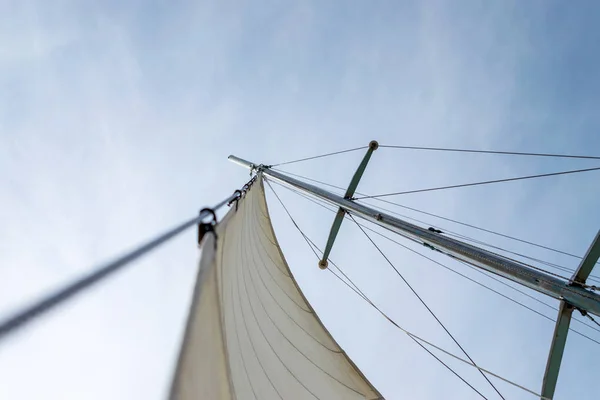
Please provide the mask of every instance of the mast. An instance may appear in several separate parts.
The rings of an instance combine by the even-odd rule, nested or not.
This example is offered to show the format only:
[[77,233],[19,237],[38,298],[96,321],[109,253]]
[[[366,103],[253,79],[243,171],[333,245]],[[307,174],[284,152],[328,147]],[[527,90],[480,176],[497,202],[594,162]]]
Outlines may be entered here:
[[371,142],[368,151],[353,178],[344,198],[326,190],[298,180],[276,171],[265,165],[259,165],[231,155],[230,160],[253,171],[260,172],[276,181],[286,184],[338,206],[339,210],[332,226],[323,259],[319,263],[319,267],[323,269],[327,268],[327,255],[330,251],[345,214],[349,213],[380,226],[404,237],[418,242],[431,249],[435,250],[479,268],[503,277],[560,301],[560,306],[548,358],[542,386],[542,396],[547,399],[552,399],[555,390],[571,318],[572,312],[577,308],[584,316],[588,313],[600,316],[600,295],[587,289],[586,280],[600,256],[600,231],[596,236],[575,274],[568,280],[554,276],[530,266],[512,260],[478,247],[444,235],[441,231],[432,228],[426,229],[367,206],[355,202],[351,197],[355,190],[373,150],[377,148],[376,142]]
[[447,236],[443,234],[420,227],[375,209],[342,197],[307,183],[303,182],[271,169],[267,166],[255,164],[231,155],[230,160],[253,170],[261,171],[265,175],[277,181],[282,182],[334,204],[352,214],[410,239],[416,240],[430,248],[441,251],[455,258],[466,262],[472,265],[503,277],[556,299],[567,302],[576,308],[589,313],[600,316],[600,295],[599,295],[572,281],[567,281],[506,258],[496,254]]

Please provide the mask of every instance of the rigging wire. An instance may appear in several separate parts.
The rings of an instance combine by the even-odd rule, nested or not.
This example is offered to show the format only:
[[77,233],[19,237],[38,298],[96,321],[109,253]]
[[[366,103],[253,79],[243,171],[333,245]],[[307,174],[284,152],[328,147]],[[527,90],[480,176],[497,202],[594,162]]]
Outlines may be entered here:
[[[446,265],[431,258],[418,251],[415,250],[373,229],[367,227],[363,225],[364,228],[412,252],[450,271],[499,295],[504,298],[529,310],[554,323],[556,322],[554,319],[530,307],[475,280],[451,268]],[[535,301],[557,311],[557,308],[533,296],[518,288],[514,287],[489,273],[471,265],[463,260],[453,258],[457,261],[471,269]],[[600,342],[572,328],[568,328],[573,332],[595,343],[600,345]],[[574,317],[574,320],[596,331],[600,332],[600,329],[597,329]]]
[[[380,207],[380,209],[399,216],[431,226],[443,229],[444,234],[448,236],[452,236],[466,241],[498,250],[530,260],[538,262],[552,268],[558,269],[560,271],[573,273],[575,270],[548,261],[528,256],[524,254],[516,252],[482,241],[449,230],[424,221],[407,216],[385,208]],[[571,282],[571,279],[556,273],[551,272],[545,269],[539,268],[515,259],[509,257],[503,254],[493,253],[499,256],[532,268],[563,279]],[[600,283],[600,279],[592,275],[587,279],[599,283]],[[592,290],[597,290],[597,286],[584,284],[583,286]],[[493,251],[486,250],[491,253]]]
[[[401,217],[443,230],[443,233],[447,236],[455,237],[466,241],[514,255],[543,264],[549,267],[557,269],[561,271],[573,273],[574,270],[542,259],[531,257],[521,253],[516,252],[479,240],[449,230],[432,223],[424,221],[381,207],[378,208],[382,210]],[[600,279],[594,276],[590,276],[588,280],[600,283]],[[550,271],[544,270],[546,273],[553,274]],[[568,280],[565,276],[561,278]],[[594,289],[593,285],[588,287]],[[504,257],[506,255],[500,255]]]
[[371,198],[378,198],[399,195],[443,190],[456,188],[467,187],[490,184],[537,178],[561,175],[572,174],[600,170],[599,166],[594,168],[590,168],[557,172],[525,176],[501,179],[454,185],[429,188],[381,194],[358,197],[355,197],[354,200],[357,200]]
[[[501,256],[498,254],[494,254],[507,260],[513,262],[517,262],[532,269],[535,269],[539,271],[542,271],[547,274],[556,276],[566,280],[568,280],[568,279],[562,276],[545,270],[538,267],[532,266],[519,261],[517,261],[505,256]],[[588,288],[593,290],[597,290],[598,289],[594,286],[586,285],[583,287]],[[594,298],[589,295],[585,293],[579,293],[579,295],[580,295],[585,297]],[[565,287],[564,290],[572,291],[573,290],[569,287]],[[411,239],[409,236],[403,235],[401,235],[409,239]],[[421,243],[428,247],[429,245],[425,243]],[[417,241],[418,242],[417,240],[412,239],[413,241]]]
[[600,326],[600,323],[596,321],[596,319],[594,318],[586,312],[582,312],[581,310],[579,311],[583,313],[582,314],[588,318],[594,323],[599,326]]
[[[553,268],[560,270],[564,272],[568,272],[573,273],[573,270],[551,262],[536,258],[532,257],[516,252],[496,246],[490,244],[470,237],[449,231],[443,231],[448,236],[453,236],[469,242],[503,251],[507,253],[511,254],[534,261],[538,262],[547,266]],[[600,283],[600,279],[592,276],[587,280]]]
[[600,157],[596,156],[570,155],[561,154],[541,153],[519,152],[499,151],[481,150],[467,149],[445,148],[410,146],[388,145],[379,145],[380,148],[410,149],[417,150],[440,151],[454,152],[473,153],[496,154],[508,155],[531,156],[563,158],[588,159],[600,160]]
[[[481,231],[536,247],[578,259],[584,259],[581,256],[529,241],[483,228],[475,225],[466,223],[453,219],[436,214],[421,210],[384,199],[379,198],[375,198],[372,200],[392,205],[430,216]],[[342,187],[325,182],[317,180],[301,175],[278,169],[274,169],[274,170],[327,186],[338,189],[344,192],[346,189]],[[382,210],[405,217],[407,217],[403,215],[387,209],[381,208]],[[366,194],[358,192],[355,193],[363,196],[367,196]],[[373,204],[363,201],[364,204],[373,206]],[[574,269],[569,269],[570,272],[574,272]],[[568,269],[567,267],[561,267],[564,269]],[[600,264],[599,260],[596,264]]]
[[[522,307],[554,323],[557,321],[535,309],[528,306],[468,276],[461,273],[434,259],[427,256],[422,253],[411,248],[377,231],[359,223],[362,227],[426,259],[441,267],[450,271]],[[487,272],[473,266],[461,260],[453,258],[469,268],[499,283],[556,311],[557,308],[509,284]],[[295,189],[274,181],[274,183],[301,196],[331,212],[336,213],[336,209],[331,209],[321,203],[324,203],[333,206],[332,204],[320,199],[315,199]],[[569,328],[569,330],[599,345],[600,341],[596,340],[589,336],[573,328]],[[588,324],[583,321],[573,317],[573,320],[593,330],[600,332],[600,330]]]
[[[307,236],[298,225],[287,208],[274,189],[270,184],[268,180],[265,180],[282,206],[296,228],[303,237],[315,255],[318,260],[319,256],[313,248],[313,246],[320,251],[320,250]],[[449,366],[441,360],[421,343],[417,339],[410,336],[418,345],[424,349],[444,366],[460,379],[473,390],[480,395],[483,399],[488,400],[485,396]],[[334,272],[329,269],[333,274],[363,299],[373,306],[377,308],[359,288],[344,273],[344,275],[348,281],[353,283],[354,288],[347,282],[343,280]],[[340,268],[336,266],[337,269],[342,272]]]
[[[350,217],[371,243],[400,277],[412,292],[449,336],[471,362],[475,364],[474,360],[471,357],[458,341],[451,333],[428,305],[401,273],[381,249],[358,223],[350,213],[346,214]],[[504,396],[500,392],[496,387],[482,371],[479,372],[498,394],[501,398],[505,400]]]
[[[365,301],[380,312],[382,312],[377,307],[354,283],[330,258],[329,261],[350,283],[349,283],[344,280],[331,269],[330,268],[326,269],[335,276],[339,280],[351,289]],[[486,397],[448,365],[430,350],[422,343],[420,341],[409,335],[412,340],[447,369],[462,381],[480,396],[484,399],[488,400]],[[308,239],[313,246],[317,247],[317,250],[322,251],[316,246],[312,240]],[[321,258],[317,256],[317,260]],[[386,316],[385,316],[388,320],[390,319]]]
[[[419,341],[413,337],[409,335],[412,340],[424,350],[434,358],[442,365],[456,376],[467,385],[480,396],[484,399],[488,400],[486,397],[448,365],[430,350],[423,344]],[[377,308],[366,296],[357,290],[345,281],[340,278],[333,270],[329,269],[327,270],[331,273],[343,283],[351,289],[373,307]],[[340,268],[336,266],[339,271],[343,273],[343,272]]]
[[[538,262],[552,268],[558,269],[560,271],[573,273],[574,270],[542,259],[531,257],[521,253],[516,252],[482,241],[454,232],[431,223],[427,222],[381,207],[378,208],[395,215],[427,225],[441,229],[448,236],[452,236],[466,241],[498,250],[530,260]],[[566,280],[570,280],[569,278],[556,274],[546,270],[542,270],[543,272],[560,277]],[[588,279],[588,280],[600,283],[600,279],[592,275]],[[531,266],[530,264],[525,264],[522,262],[511,258],[511,260],[518,262],[524,265]],[[586,285],[589,289],[596,290],[595,286]],[[501,257],[509,258],[504,255],[499,254]],[[370,205],[370,204],[365,202],[365,204]]]
[[[519,253],[515,252],[481,241],[451,231],[444,228],[444,233],[482,245],[499,250],[531,260],[539,262],[553,268],[555,268],[564,272],[574,272],[574,270],[543,260],[535,258]],[[379,207],[380,209],[396,215],[428,225],[436,227],[436,225],[398,213],[394,211],[385,208]],[[339,189],[343,189],[343,188],[323,182],[315,180],[285,171],[277,170],[279,171],[294,175]],[[376,198],[373,200],[378,200],[384,202],[393,204],[426,214],[433,215],[419,210],[386,201],[381,199]],[[588,279],[595,282],[600,283],[600,279],[592,275]],[[553,275],[560,277],[566,280],[570,279],[553,273],[546,270],[541,270],[547,273]],[[586,285],[589,288],[595,290],[595,286]],[[366,202],[362,202],[367,205],[373,205]]]
[[335,152],[328,153],[320,155],[305,158],[293,160],[291,161],[283,162],[271,165],[271,167],[284,165],[306,161],[325,157],[344,153],[351,152],[367,148],[369,146],[360,146],[362,147],[353,148]]
[[[583,257],[574,254],[536,243],[487,229],[471,224],[466,223],[446,217],[417,209],[383,199],[379,199],[375,198],[374,200],[414,211],[420,213],[451,222],[488,233],[533,246],[575,258],[582,259]],[[363,202],[367,205],[369,203]]]
[[[290,219],[296,228],[301,234],[317,258],[317,259],[321,259],[318,254],[313,248],[313,246],[318,249],[318,248],[304,233],[298,225],[287,208],[274,189],[269,181],[270,180],[265,179],[265,181],[279,201]],[[340,270],[345,277],[349,280],[349,278]],[[355,286],[357,290],[361,290],[356,286]],[[277,184],[277,182],[273,182]],[[312,242],[312,246],[311,245]]]
[[[403,328],[385,313],[366,296],[360,292],[353,289],[355,293],[375,309],[389,322],[394,326],[413,339],[418,341],[431,347],[482,372],[486,373],[523,390],[543,400],[552,400],[534,391],[507,379],[486,369],[480,367],[476,364],[460,357],[418,336]],[[306,240],[310,242],[322,253],[322,252],[307,235],[302,232],[297,223],[294,223],[295,226]],[[289,217],[293,220],[293,218],[277,194],[276,196],[286,211]],[[482,397],[485,398],[482,394],[462,378],[461,379]],[[340,280],[352,289],[345,280]],[[275,193],[273,186],[269,185],[272,191]],[[443,363],[448,369],[452,368]],[[334,274],[339,280],[339,275]],[[459,376],[455,371],[455,375]],[[440,358],[434,357],[438,360]],[[433,355],[430,351],[429,354]],[[352,282],[355,286],[357,285]]]
[[[318,180],[306,177],[307,176],[300,175],[276,168],[270,168],[272,169],[279,172],[298,177],[307,180],[327,186],[337,189],[341,190],[342,192],[346,192],[346,188]],[[356,192],[355,193],[363,195],[360,193]]]
[[[264,307],[263,310],[273,326],[286,341],[302,356],[322,372],[341,385],[354,392],[360,394],[356,389],[341,381],[326,370],[293,343],[272,318]],[[258,322],[258,320],[251,301],[249,297],[248,298],[251,312],[263,337],[271,349],[282,364],[288,371],[293,376],[297,379],[299,383],[303,386],[310,392],[310,391],[294,374],[285,364],[277,354],[271,342]],[[244,248],[246,257],[249,256],[247,252],[248,248],[247,243],[243,243],[243,241],[238,241],[239,245]],[[253,216],[255,221],[258,214],[256,211]],[[251,257],[254,263],[256,262],[251,253]],[[244,286],[247,290],[247,287],[244,279]],[[315,394],[311,392],[314,397],[318,398]],[[245,216],[247,220],[250,213]],[[252,281],[252,275],[250,274],[250,278]],[[257,211],[262,212],[262,210],[254,210]],[[248,227],[247,223],[244,227]],[[255,273],[259,271],[255,269]],[[237,271],[240,272],[244,271]],[[243,318],[243,311],[242,316]]]
[[[373,200],[407,209],[412,211],[430,216],[471,228],[477,230],[515,241],[530,245],[539,248],[574,258],[581,260],[583,257],[577,255],[533,242],[513,236],[486,229],[472,224],[466,223],[453,219],[436,214],[421,210],[383,199],[375,198]],[[558,269],[569,272],[575,272],[575,269],[562,266]],[[384,210],[397,215],[402,215],[393,211],[381,208]],[[362,202],[367,205],[374,205],[370,203]],[[551,263],[544,261],[545,264],[550,265]],[[596,264],[600,264],[599,260]],[[596,277],[597,281],[600,278]],[[508,251],[505,248],[504,251]]]
[[37,318],[76,295],[98,283],[142,256],[190,227],[200,223],[207,217],[213,215],[215,210],[239,198],[238,194],[235,193],[213,207],[213,209],[203,209],[198,216],[184,222],[113,261],[78,279],[69,284],[64,287],[16,313],[4,321],[0,321],[0,340]]

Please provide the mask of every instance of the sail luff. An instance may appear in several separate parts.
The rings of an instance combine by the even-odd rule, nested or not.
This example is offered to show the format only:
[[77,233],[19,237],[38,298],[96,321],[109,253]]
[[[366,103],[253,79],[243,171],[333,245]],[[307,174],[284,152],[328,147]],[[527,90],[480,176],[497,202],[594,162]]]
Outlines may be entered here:
[[[336,340],[322,322],[318,315],[314,310],[302,291],[292,273],[286,261],[285,266],[288,272],[298,291],[306,303],[313,313],[315,318],[322,327],[325,332],[346,357],[348,361],[364,381],[368,382],[372,387],[377,394],[377,400],[383,399],[382,395],[376,391],[375,387],[370,384],[367,378],[342,348],[338,344]],[[262,198],[264,207],[268,215],[268,205],[264,196]],[[272,224],[269,224],[269,227],[274,238],[277,240],[275,234]],[[281,249],[279,245],[277,247],[279,251],[281,258],[285,260],[284,256]],[[264,184],[261,176],[260,183],[264,191]]]
[[[228,366],[222,332],[221,318],[219,314],[219,294],[215,284],[217,280],[215,264],[215,237],[211,234],[206,234],[202,242],[202,253],[185,331],[169,396],[170,399],[186,399],[197,398],[233,400]],[[203,340],[196,340],[199,336]]]
[[[383,398],[330,335],[303,294],[286,262],[273,230],[264,194],[264,187],[260,175],[254,184],[216,227],[216,241],[203,243],[201,264],[185,336],[170,397],[183,400],[205,398],[229,400],[260,399],[365,399],[374,400]],[[215,371],[207,371],[211,363],[215,365]],[[212,385],[218,387],[206,389],[203,385]]]

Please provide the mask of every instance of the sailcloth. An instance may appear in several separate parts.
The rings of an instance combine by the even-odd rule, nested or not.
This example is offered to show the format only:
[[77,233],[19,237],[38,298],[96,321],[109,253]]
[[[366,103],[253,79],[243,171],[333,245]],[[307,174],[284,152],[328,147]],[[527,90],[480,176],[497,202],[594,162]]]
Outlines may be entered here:
[[383,398],[362,374],[327,331],[301,292],[282,254],[272,227],[266,203],[262,179],[260,175],[255,183],[237,205],[232,205],[230,210],[216,228],[216,238],[211,232],[205,235],[197,280],[187,325],[171,390],[171,398],[180,400],[311,399],[379,399]]

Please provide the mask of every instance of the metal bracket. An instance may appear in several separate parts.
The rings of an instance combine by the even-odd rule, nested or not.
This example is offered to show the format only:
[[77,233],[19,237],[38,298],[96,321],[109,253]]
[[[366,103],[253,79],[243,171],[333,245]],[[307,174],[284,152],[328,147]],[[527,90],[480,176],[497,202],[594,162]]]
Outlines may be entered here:
[[[216,212],[209,208],[205,208],[200,211],[200,215],[204,212],[210,212],[212,216],[212,220],[209,222],[202,222],[198,224],[198,246],[201,246],[202,240],[207,232],[212,232],[216,235],[214,228],[217,222]],[[216,240],[215,243],[216,246]]]
[[228,203],[227,206],[231,206],[231,205],[234,201],[236,205],[235,207],[236,213],[238,209],[238,203],[242,196],[242,191],[238,189],[239,190],[235,190],[234,193],[236,196],[236,198],[235,198]]
[[[369,144],[367,152],[353,176],[351,181],[344,195],[344,199],[351,200],[361,179],[372,154],[379,146],[377,141],[373,140]],[[340,207],[334,219],[322,258],[318,264],[319,268],[324,269],[328,268],[328,258],[344,218],[346,211]]]

